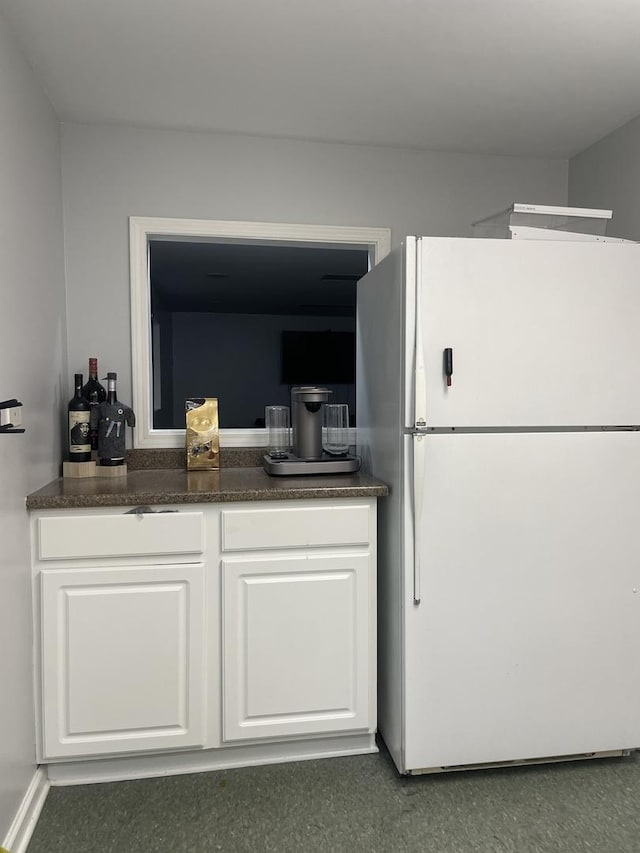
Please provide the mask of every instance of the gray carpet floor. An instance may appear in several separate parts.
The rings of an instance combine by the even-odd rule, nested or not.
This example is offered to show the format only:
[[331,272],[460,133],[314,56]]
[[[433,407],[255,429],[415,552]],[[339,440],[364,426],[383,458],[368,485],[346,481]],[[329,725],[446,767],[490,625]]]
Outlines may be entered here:
[[408,778],[398,776],[387,753],[378,754],[97,785],[52,788],[27,853],[209,853],[214,850],[229,853],[321,853],[378,853],[576,853],[640,853],[640,753],[624,758]]

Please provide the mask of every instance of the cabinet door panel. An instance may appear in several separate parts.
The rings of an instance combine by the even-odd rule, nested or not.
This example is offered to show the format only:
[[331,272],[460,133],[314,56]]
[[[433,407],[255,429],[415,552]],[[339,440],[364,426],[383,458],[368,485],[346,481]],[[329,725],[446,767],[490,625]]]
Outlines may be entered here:
[[370,658],[369,591],[370,559],[368,555],[317,555],[305,559],[301,557],[223,561],[224,593],[224,725],[224,740],[262,738],[368,728],[371,717],[369,710],[369,662]]
[[47,758],[149,750],[202,745],[204,725],[204,568],[202,564],[179,566],[109,569],[46,570],[41,572],[44,753]]

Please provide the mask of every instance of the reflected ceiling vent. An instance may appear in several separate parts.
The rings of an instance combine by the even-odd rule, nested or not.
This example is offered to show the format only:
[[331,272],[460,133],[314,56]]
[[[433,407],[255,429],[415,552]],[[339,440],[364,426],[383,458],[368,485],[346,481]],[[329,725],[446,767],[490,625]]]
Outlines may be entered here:
[[352,307],[345,304],[342,305],[334,303],[328,304],[314,304],[310,303],[308,304],[300,304],[299,307],[301,308],[324,309],[347,308]]
[[320,281],[345,282],[349,281],[352,282],[358,282],[364,273],[361,275],[348,275],[326,274],[321,277]]

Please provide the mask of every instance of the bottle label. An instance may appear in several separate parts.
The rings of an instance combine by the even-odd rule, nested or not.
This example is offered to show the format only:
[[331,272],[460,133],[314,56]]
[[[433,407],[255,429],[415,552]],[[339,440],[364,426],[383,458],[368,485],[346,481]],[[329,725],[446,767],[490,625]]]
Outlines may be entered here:
[[87,453],[91,451],[90,425],[90,411],[68,412],[69,438],[69,449],[71,453]]

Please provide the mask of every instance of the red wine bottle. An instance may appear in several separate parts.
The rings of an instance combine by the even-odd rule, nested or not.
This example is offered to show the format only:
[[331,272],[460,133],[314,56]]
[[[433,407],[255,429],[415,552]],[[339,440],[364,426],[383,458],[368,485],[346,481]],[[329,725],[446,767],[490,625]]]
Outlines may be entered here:
[[90,416],[91,406],[82,394],[83,378],[82,374],[74,374],[75,394],[68,404],[68,430],[69,460],[73,462],[91,461]]
[[[98,380],[98,367],[97,358],[89,358],[89,377],[87,383],[83,386],[82,391],[83,396],[89,403],[92,408],[97,406],[106,399],[106,392],[104,387]],[[97,429],[90,430],[91,450],[97,450],[98,446],[98,433]]]

